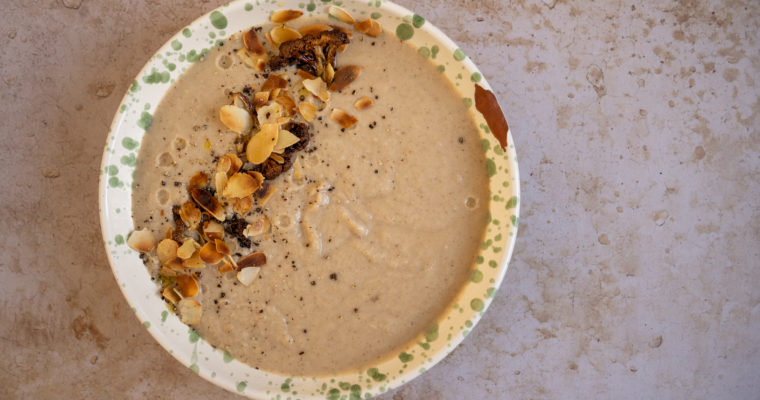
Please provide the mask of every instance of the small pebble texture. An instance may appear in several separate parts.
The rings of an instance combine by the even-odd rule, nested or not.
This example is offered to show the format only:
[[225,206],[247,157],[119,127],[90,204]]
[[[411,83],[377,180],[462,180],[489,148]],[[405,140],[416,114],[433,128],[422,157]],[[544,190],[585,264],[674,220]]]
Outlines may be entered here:
[[[483,320],[452,354],[418,379],[379,398],[386,400],[421,399],[759,399],[760,395],[760,9],[758,1],[705,1],[455,0],[443,2],[399,0],[447,33],[480,68],[501,101],[518,151],[522,185],[520,229],[514,255],[505,280]],[[232,399],[240,397],[204,381],[162,349],[135,318],[113,279],[101,241],[97,201],[99,164],[108,129],[121,97],[147,59],[176,31],[223,1],[3,0],[0,16],[0,217],[3,233],[0,237],[0,399]]]

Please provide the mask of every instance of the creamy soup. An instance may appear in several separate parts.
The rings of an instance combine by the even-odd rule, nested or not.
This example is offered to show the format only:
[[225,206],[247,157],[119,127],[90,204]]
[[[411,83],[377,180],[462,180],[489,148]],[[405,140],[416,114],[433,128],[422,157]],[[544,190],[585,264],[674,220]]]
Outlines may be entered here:
[[[332,93],[329,102],[312,120],[309,147],[293,154],[293,167],[269,182],[277,190],[262,207],[258,198],[244,217],[247,222],[260,221],[264,215],[272,225],[265,234],[252,235],[249,249],[227,233],[224,238],[235,260],[255,251],[265,253],[266,261],[251,285],[242,285],[233,272],[220,273],[216,266],[193,270],[201,289],[195,298],[203,310],[199,323],[191,325],[205,340],[255,368],[291,375],[324,375],[360,369],[396,354],[438,319],[468,279],[486,226],[489,197],[485,160],[476,127],[459,95],[428,60],[387,32],[376,38],[354,32],[349,46],[337,56],[337,66],[356,65],[363,68],[359,77],[339,93]],[[235,51],[243,46],[237,34],[193,65],[165,95],[142,142],[135,177],[133,216],[136,229],[148,228],[158,240],[173,226],[172,207],[188,201],[187,181],[199,170],[211,177],[207,185],[212,189],[219,156],[234,152],[237,135],[220,122],[219,108],[231,102],[230,92],[261,86],[266,77],[242,62]],[[281,70],[296,103],[304,97],[294,66]],[[346,130],[329,117],[334,108],[344,109],[359,120]],[[158,277],[159,266],[154,257],[143,257],[152,273]],[[354,102],[366,96],[375,104],[359,111]],[[292,21],[296,27],[313,21]],[[234,214],[227,205],[227,223]],[[165,285],[177,278],[164,278]],[[244,150],[239,157],[246,163]]]

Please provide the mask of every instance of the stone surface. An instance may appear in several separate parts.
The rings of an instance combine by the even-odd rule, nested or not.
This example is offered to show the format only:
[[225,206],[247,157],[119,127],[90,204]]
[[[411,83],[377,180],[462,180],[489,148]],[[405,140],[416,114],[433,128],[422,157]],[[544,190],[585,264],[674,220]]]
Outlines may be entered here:
[[[502,101],[520,157],[522,192],[521,226],[512,264],[491,308],[463,344],[440,364],[411,383],[381,397],[387,399],[576,398],[699,398],[748,399],[760,394],[760,244],[760,7],[753,1],[712,2],[691,0],[645,2],[548,0],[431,2],[403,0],[404,4],[441,28],[478,64]],[[101,151],[119,100],[145,61],[170,35],[222,1],[33,1],[5,0],[0,25],[0,135],[1,217],[5,233],[0,239],[0,398],[236,398],[185,369],[157,344],[133,316],[112,277],[100,239],[97,210],[97,178]]]

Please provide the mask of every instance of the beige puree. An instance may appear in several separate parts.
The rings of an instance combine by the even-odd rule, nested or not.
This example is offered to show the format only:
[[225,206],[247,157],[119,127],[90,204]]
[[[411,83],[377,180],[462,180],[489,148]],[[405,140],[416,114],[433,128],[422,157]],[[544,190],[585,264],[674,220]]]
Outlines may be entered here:
[[[200,323],[192,327],[208,342],[256,368],[291,375],[322,375],[359,369],[395,355],[440,317],[468,278],[486,225],[488,202],[486,165],[477,130],[459,95],[428,60],[387,32],[375,39],[355,32],[351,44],[338,58],[338,66],[353,64],[364,67],[360,77],[340,93],[333,93],[328,107],[316,114],[309,148],[296,154],[296,166],[271,182],[278,190],[261,211],[273,222],[270,236],[255,238],[251,249],[238,248],[236,240],[228,235],[224,238],[237,256],[263,250],[268,260],[254,283],[246,288],[230,273],[223,277],[214,266],[202,270],[198,300],[204,307]],[[260,86],[265,78],[240,62],[234,51],[242,46],[234,37],[191,67],[164,97],[143,140],[136,172],[133,206],[136,229],[147,227],[160,239],[171,225],[171,206],[189,200],[185,187],[190,177],[198,171],[215,172],[214,157],[233,152],[235,135],[219,122],[219,108],[230,102],[229,91],[240,91],[245,84]],[[328,116],[334,106],[345,110],[359,118],[358,124],[344,132]],[[352,104],[363,95],[375,100],[374,106],[358,112]],[[295,98],[299,78],[292,67],[287,71]],[[260,216],[255,203],[248,218],[251,222]],[[303,177],[295,178],[294,170],[300,171]],[[158,267],[147,264],[155,275]]]

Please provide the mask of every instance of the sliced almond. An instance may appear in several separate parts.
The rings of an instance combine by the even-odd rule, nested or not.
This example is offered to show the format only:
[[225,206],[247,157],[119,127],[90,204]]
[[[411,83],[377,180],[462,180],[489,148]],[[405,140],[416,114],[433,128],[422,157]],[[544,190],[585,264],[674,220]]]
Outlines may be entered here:
[[162,296],[168,301],[172,304],[177,304],[181,299],[180,295],[175,292],[174,288],[166,287],[162,292]]
[[178,274],[177,273],[176,271],[166,266],[162,266],[160,270],[159,269],[159,274],[164,277],[174,277]]
[[238,268],[254,267],[258,267],[266,264],[267,260],[266,254],[262,252],[253,252],[244,257],[240,258],[237,262]]
[[278,103],[274,102],[260,108],[257,112],[257,116],[259,123],[262,127],[267,124],[276,123],[279,118],[282,117],[282,106]]
[[313,79],[307,79],[303,80],[303,84],[306,89],[312,94],[323,101],[329,100],[329,93],[327,90],[327,84],[320,78]]
[[256,171],[247,171],[247,173],[256,179],[260,187],[263,185],[265,178],[260,172]]
[[269,33],[273,45],[278,48],[282,43],[298,39],[303,36],[296,30],[285,26],[275,26]]
[[364,96],[356,101],[353,106],[358,110],[364,110],[370,107],[374,104],[374,102],[371,98]]
[[267,104],[269,100],[270,96],[270,92],[266,91],[260,91],[254,94],[253,104],[254,108],[258,110],[261,107]]
[[269,157],[276,143],[279,130],[279,125],[270,123],[268,124],[263,124],[261,130],[252,137],[247,146],[246,151],[246,156],[249,162],[256,164],[261,164]]
[[335,76],[333,81],[329,88],[329,90],[334,92],[342,90],[359,77],[362,67],[354,65],[348,65],[339,68],[335,73]]
[[191,257],[187,259],[182,261],[182,266],[186,269],[201,269],[206,267],[206,263],[202,259],[200,256],[200,252],[196,251]]
[[223,275],[227,273],[228,272],[234,271],[235,269],[232,264],[228,263],[227,261],[223,261],[218,267],[218,269],[219,273]]
[[248,237],[254,237],[259,236],[265,234],[269,232],[271,228],[271,224],[268,217],[265,215],[263,215],[255,221],[247,225],[246,229],[244,230],[243,234]]
[[194,300],[190,299],[181,299],[177,304],[177,310],[179,314],[181,322],[186,323],[184,324],[192,325],[200,323],[201,318],[202,314],[202,308],[201,304]]
[[219,114],[221,122],[229,129],[237,133],[246,133],[251,129],[253,122],[251,115],[246,109],[232,105],[226,105],[221,108]]
[[157,250],[157,255],[159,260],[162,265],[176,258],[177,258],[177,251],[179,247],[178,243],[171,239],[165,239],[158,243]]
[[234,154],[228,153],[218,159],[217,165],[217,171],[222,172],[228,175],[231,175],[238,171],[242,166],[242,161],[238,156]]
[[333,82],[335,75],[335,71],[332,65],[328,63],[325,68],[325,73],[324,75],[326,83],[330,84]]
[[331,5],[328,9],[328,14],[342,22],[349,24],[354,24],[355,20],[347,11],[335,5]]
[[339,124],[342,128],[347,129],[354,125],[358,122],[358,119],[343,110],[338,108],[334,108],[330,115],[331,119]]
[[234,92],[233,94],[232,92],[232,105],[241,108],[248,110],[250,110],[250,104],[247,98],[242,93],[238,92]]
[[313,24],[307,25],[299,28],[299,32],[304,36],[311,34],[312,35],[317,35],[324,31],[328,31],[334,29],[330,26],[325,24]]
[[232,201],[232,205],[233,211],[239,215],[244,215],[248,213],[251,209],[253,205],[253,200],[250,195],[242,198],[234,198]]
[[263,207],[274,194],[276,192],[276,188],[274,186],[267,183],[264,183],[262,186],[255,194],[257,198],[257,204]]
[[258,182],[250,175],[246,173],[240,173],[238,172],[231,176],[223,190],[223,196],[229,198],[243,198],[252,194],[259,188]]
[[225,219],[224,209],[223,208],[217,199],[212,196],[209,192],[203,189],[196,188],[190,191],[191,196],[198,205],[202,208],[208,212],[215,218],[220,221],[224,221]]
[[213,242],[207,242],[199,251],[199,256],[201,260],[205,263],[209,265],[214,265],[220,262],[224,257],[224,255],[217,252],[216,247]]
[[216,239],[223,239],[224,235],[224,226],[216,221],[210,220],[205,222],[203,228],[203,232],[204,236],[207,240],[212,241]]
[[261,43],[255,30],[252,28],[243,35],[243,41],[245,49],[256,55],[262,55],[266,53],[265,49]]
[[284,164],[284,158],[278,154],[274,153],[270,154],[270,158],[279,164]]
[[178,247],[177,253],[177,257],[183,260],[190,259],[193,255],[200,247],[200,246],[195,240],[191,238],[187,238],[182,245]]
[[[183,203],[180,209],[179,214],[181,219],[186,226],[191,230],[196,229],[202,218],[201,212],[195,205],[192,201],[188,201]],[[194,188],[190,190],[204,190],[202,189]]]
[[270,15],[270,21],[276,23],[284,23],[298,18],[303,15],[303,11],[295,10],[287,9],[289,10],[280,10],[276,11]]
[[204,172],[200,171],[199,171],[191,177],[190,181],[188,183],[187,188],[190,189],[197,187],[203,187],[207,185],[208,183],[208,177]]
[[297,71],[297,75],[303,79],[314,79],[315,77],[315,76],[308,72],[300,69],[298,70]]
[[130,234],[126,242],[129,247],[135,250],[143,253],[147,253],[151,251],[155,248],[156,244],[156,240],[151,231],[145,228],[141,230],[134,231]]
[[272,152],[280,153],[288,147],[293,145],[299,142],[300,138],[296,136],[287,130],[280,130],[278,137],[277,142]]
[[307,122],[311,122],[313,119],[317,110],[315,105],[309,102],[301,102],[298,106],[298,110],[300,114]]
[[219,196],[221,195],[227,183],[228,179],[228,177],[226,173],[220,171],[215,174],[215,181],[216,195]]
[[191,275],[178,275],[176,278],[176,282],[180,292],[181,296],[185,298],[190,297],[194,297],[198,295],[199,291],[199,286],[197,280]]
[[218,239],[213,241],[216,249],[216,251],[225,256],[229,256],[231,251],[229,247],[224,241]]
[[238,280],[245,286],[249,286],[253,283],[261,269],[260,267],[246,267],[237,272],[236,276]]
[[267,79],[262,85],[260,91],[264,91],[269,92],[276,88],[282,89],[286,88],[288,83],[287,80],[280,75],[272,74]]
[[[172,260],[165,263],[163,268],[161,269],[167,269],[173,271],[175,276],[177,272],[181,272],[185,270],[185,268],[182,264],[183,259],[178,258],[176,258]],[[165,276],[169,276],[171,275],[167,275]]]
[[268,57],[265,53],[258,55],[244,48],[243,48],[235,52],[244,64],[260,72],[265,71],[267,66]]
[[355,23],[354,27],[357,31],[368,36],[375,37],[379,36],[383,32],[382,27],[379,22],[372,19],[366,19]]
[[296,108],[295,101],[287,94],[287,90],[275,98],[274,101],[282,106],[283,111],[286,116],[292,116],[295,112]]

